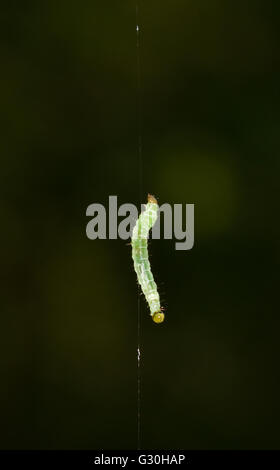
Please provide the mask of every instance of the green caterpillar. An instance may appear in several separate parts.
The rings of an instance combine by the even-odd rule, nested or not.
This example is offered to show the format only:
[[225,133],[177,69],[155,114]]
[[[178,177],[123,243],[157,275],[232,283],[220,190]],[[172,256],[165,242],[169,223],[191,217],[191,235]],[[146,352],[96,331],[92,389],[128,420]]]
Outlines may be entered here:
[[160,323],[164,321],[164,314],[160,305],[160,300],[155,281],[152,273],[148,255],[147,242],[149,231],[153,226],[157,220],[158,204],[154,196],[148,194],[148,203],[145,207],[145,211],[140,214],[132,233],[132,258],[134,263],[134,267],[138,280],[149,306],[153,322]]

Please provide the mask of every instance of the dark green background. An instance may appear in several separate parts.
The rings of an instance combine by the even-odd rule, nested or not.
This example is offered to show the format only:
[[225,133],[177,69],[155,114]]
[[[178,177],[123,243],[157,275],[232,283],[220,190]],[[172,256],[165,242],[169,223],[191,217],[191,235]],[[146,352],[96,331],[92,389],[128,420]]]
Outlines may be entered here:
[[[93,202],[108,204],[108,195],[118,195],[119,203],[139,203],[139,174],[137,156],[137,65],[134,1],[17,1],[1,2],[1,141],[1,289],[1,327],[0,448],[24,448],[137,448],[137,360],[137,285],[129,248],[123,240],[89,240],[86,236],[86,207]],[[142,203],[148,191],[156,195],[161,203],[195,203],[195,245],[191,251],[175,251],[175,241],[152,241],[152,266],[166,310],[166,322],[159,327],[151,322],[145,302],[141,300],[142,334],[142,447],[148,449],[279,448],[279,262],[278,208],[280,105],[279,87],[280,9],[278,1],[181,0],[140,1],[143,167]]]

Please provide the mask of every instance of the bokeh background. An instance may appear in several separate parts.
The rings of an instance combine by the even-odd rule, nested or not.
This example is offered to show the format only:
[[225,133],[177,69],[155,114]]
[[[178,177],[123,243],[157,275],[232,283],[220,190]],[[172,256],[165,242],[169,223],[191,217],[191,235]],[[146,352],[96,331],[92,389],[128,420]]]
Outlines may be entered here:
[[[1,4],[1,199],[1,329],[0,446],[4,449],[128,449],[137,447],[137,317],[138,291],[129,248],[123,240],[89,240],[86,236],[86,207],[95,201],[108,206],[108,195],[118,195],[119,204],[126,202],[139,204],[137,53],[135,23],[135,1],[11,1]],[[279,89],[280,5],[278,1],[181,0],[139,0],[143,158],[142,203],[149,191],[158,197],[160,203],[195,203],[195,245],[191,251],[175,251],[175,240],[153,240],[151,248],[152,266],[166,310],[166,322],[160,326],[152,323],[145,302],[141,298],[142,388],[141,415],[141,447],[148,449],[242,449],[279,448],[279,314],[278,307],[279,235],[278,210],[280,103]]]

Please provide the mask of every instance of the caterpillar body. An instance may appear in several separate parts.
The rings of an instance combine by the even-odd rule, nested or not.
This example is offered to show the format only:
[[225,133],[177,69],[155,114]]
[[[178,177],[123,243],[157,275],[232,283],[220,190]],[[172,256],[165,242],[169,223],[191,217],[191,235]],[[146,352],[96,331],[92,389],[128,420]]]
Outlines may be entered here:
[[157,220],[158,210],[158,203],[154,196],[148,194],[148,202],[145,207],[145,209],[140,215],[133,230],[131,239],[132,251],[132,258],[134,263],[134,267],[138,281],[144,294],[150,309],[150,313],[154,322],[159,323],[164,322],[164,314],[160,305],[160,300],[155,281],[152,273],[148,255],[147,241],[149,232]]

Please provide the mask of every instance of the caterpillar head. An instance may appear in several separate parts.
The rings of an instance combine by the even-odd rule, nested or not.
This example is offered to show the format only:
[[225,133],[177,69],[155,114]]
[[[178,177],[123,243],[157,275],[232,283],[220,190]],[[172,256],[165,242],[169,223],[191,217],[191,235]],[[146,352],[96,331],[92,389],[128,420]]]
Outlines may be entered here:
[[149,194],[148,195],[147,200],[148,198],[148,203],[150,203],[157,204],[157,200],[156,199],[153,195]]
[[161,311],[157,312],[155,312],[152,317],[154,322],[157,323],[162,323],[164,321],[164,317],[165,317],[163,312]]

